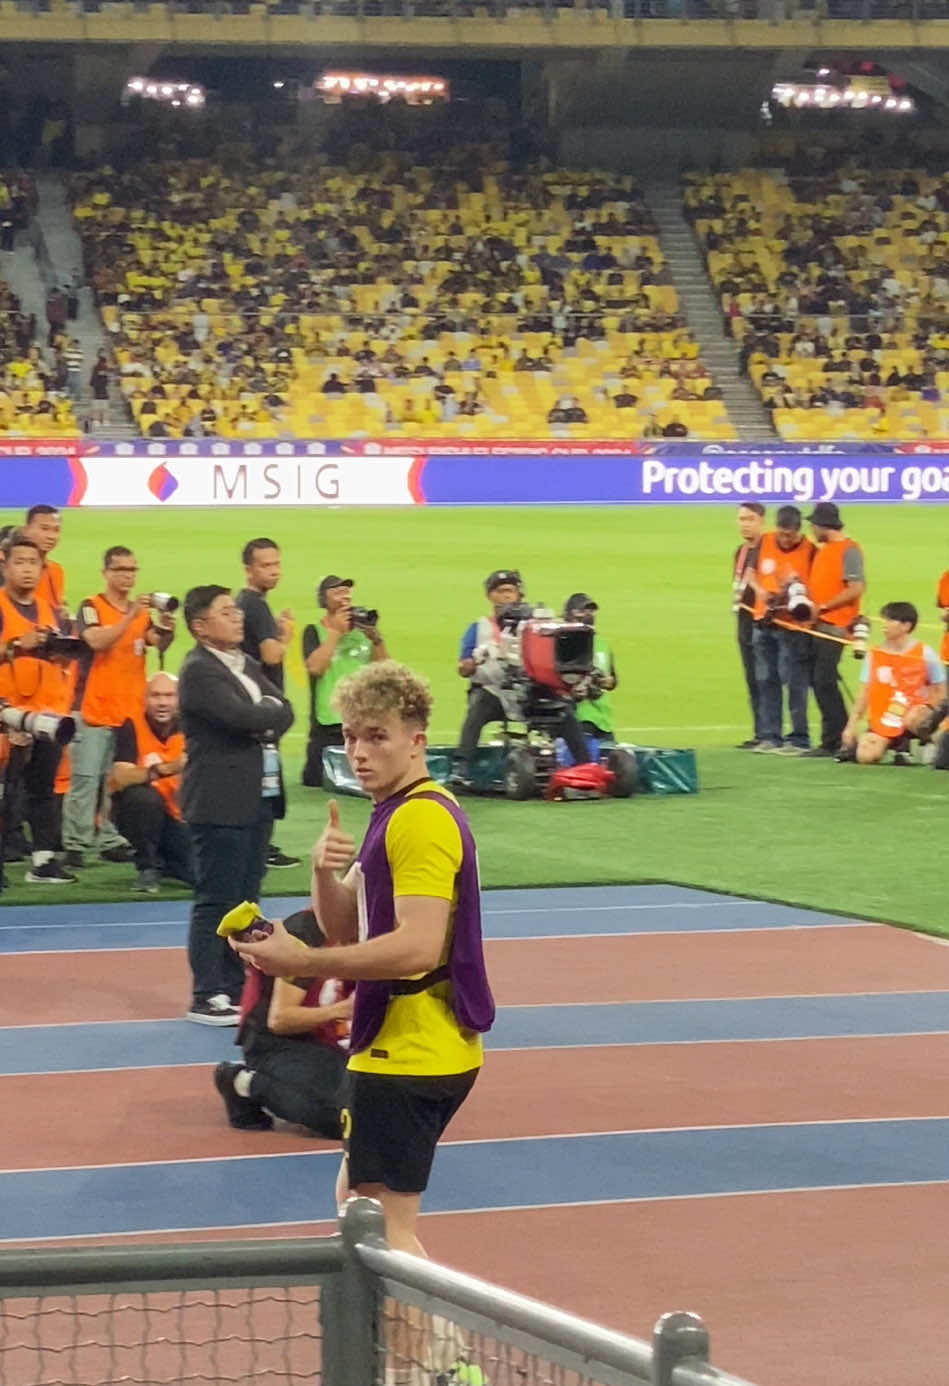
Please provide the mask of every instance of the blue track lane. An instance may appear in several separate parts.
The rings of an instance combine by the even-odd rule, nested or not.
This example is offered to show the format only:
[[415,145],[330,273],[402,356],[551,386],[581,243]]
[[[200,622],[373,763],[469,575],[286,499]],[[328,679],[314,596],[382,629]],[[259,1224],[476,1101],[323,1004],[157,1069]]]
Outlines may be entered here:
[[[484,930],[486,938],[525,939],[553,936],[579,936],[760,930],[854,926],[853,920],[766,902],[740,900],[683,887],[645,886],[632,891],[625,887],[574,888],[487,892],[484,898]],[[157,902],[132,902],[120,905],[30,906],[0,913],[0,954],[96,949],[123,950],[147,947],[183,947],[187,936],[188,902]],[[270,898],[264,903],[276,917],[291,912],[306,903],[300,898]]]
[[[927,1120],[696,1129],[464,1143],[441,1147],[425,1205],[428,1212],[468,1211],[590,1201],[610,1201],[900,1183],[928,1183],[949,1181],[949,1118]],[[15,1240],[314,1221],[331,1217],[338,1154],[331,1152],[285,1156],[0,1174],[0,1226],[3,1239]]]
[[[486,1043],[490,1049],[554,1048],[579,1046],[777,1040],[870,1035],[893,1035],[949,1032],[949,991],[730,1000],[697,1000],[562,1006],[502,1007]],[[112,1068],[150,1068],[214,1062],[234,1055],[233,1031],[202,1027],[180,1020],[0,1028],[0,1075],[98,1070]]]

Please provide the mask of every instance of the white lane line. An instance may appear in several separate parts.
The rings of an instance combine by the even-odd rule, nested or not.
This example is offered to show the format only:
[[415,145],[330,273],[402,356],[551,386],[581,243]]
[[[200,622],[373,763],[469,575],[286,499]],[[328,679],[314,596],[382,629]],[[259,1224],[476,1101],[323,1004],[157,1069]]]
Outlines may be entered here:
[[[923,995],[944,995],[949,1003],[949,989],[942,987],[913,987],[882,991],[862,991],[805,993],[799,992],[742,996],[701,996],[642,998],[617,1001],[594,1001],[539,1003],[516,1003],[499,1006],[499,1012],[526,1011],[557,1011],[580,1007],[601,1009],[658,1005],[663,1006],[779,1002],[802,1000],[843,1000],[871,997],[897,997]],[[173,1016],[122,1019],[34,1023],[0,1026],[0,1035],[6,1032],[15,1033],[25,1030],[74,1029],[121,1025],[149,1025],[185,1022],[185,1016],[178,1014]]]
[[[487,1052],[491,1055],[533,1053],[546,1051],[619,1049],[732,1045],[847,1042],[857,1040],[911,1040],[943,1037],[949,1035],[948,1030],[913,1031],[806,1033],[775,1036],[743,1037],[727,1036],[722,1038],[645,1040],[615,1040],[578,1044],[575,1040],[527,1046],[491,1046]],[[0,1086],[5,1078],[80,1077],[91,1074],[171,1070],[214,1067],[215,1059],[207,1059],[74,1069],[46,1069],[10,1072],[0,1071]]]
[[[837,929],[873,929],[890,927],[862,921],[842,919],[840,924],[750,925],[725,930],[712,928],[661,930],[605,931],[560,934],[494,935],[485,938],[485,943],[536,943],[562,941],[584,942],[595,939],[719,937],[758,933],[831,932]],[[161,951],[179,953],[185,945],[181,944],[135,945],[108,947],[31,949],[17,949],[6,952],[0,949],[0,966],[4,958],[39,957],[149,952]]]
[[[945,1122],[949,1119],[948,1112],[922,1115],[789,1120],[756,1122],[624,1128],[597,1130],[553,1132],[513,1137],[494,1136],[441,1141],[438,1148],[476,1147],[488,1145],[518,1145],[597,1139],[619,1139],[629,1137],[723,1132],[732,1133],[803,1128],[831,1128],[847,1126]],[[250,1155],[245,1151],[231,1154],[152,1160],[101,1162],[76,1165],[0,1169],[0,1186],[5,1175],[18,1175],[134,1169],[144,1167],[171,1168],[253,1160],[304,1159],[316,1156],[338,1158],[339,1146],[334,1142],[329,1149],[297,1149],[289,1151],[259,1151]]]
[[[639,1195],[613,1199],[591,1199],[552,1203],[522,1203],[421,1212],[423,1220],[445,1217],[469,1216],[473,1217],[537,1211],[547,1213],[580,1208],[631,1206],[641,1204],[759,1197],[763,1198],[820,1193],[871,1192],[890,1189],[943,1188],[949,1186],[949,1179],[919,1179],[837,1184],[821,1184],[768,1188],[758,1188],[678,1194]],[[195,1237],[197,1241],[211,1231],[232,1235],[252,1231],[337,1226],[331,1214],[324,1219],[292,1220],[208,1227],[174,1226],[113,1232],[47,1235],[28,1238],[0,1238],[0,1246],[29,1248],[42,1243],[86,1242],[98,1246],[108,1246],[112,1239],[127,1241],[137,1239],[147,1245],[151,1238],[170,1235]]]
[[[821,913],[803,907],[743,898],[696,902],[669,902],[649,904],[579,905],[558,905],[503,909],[487,909],[482,912],[482,918],[503,918],[522,915],[553,914],[583,915],[606,912],[621,913],[647,911],[692,911],[709,909],[762,908],[776,908],[802,914]],[[73,923],[34,923],[0,924],[0,931],[20,932],[31,929],[80,931],[85,928],[104,929],[126,928],[135,929],[187,925],[187,918],[143,921],[133,920]],[[841,914],[841,925],[872,923]],[[801,925],[800,927],[821,927],[816,925]]]

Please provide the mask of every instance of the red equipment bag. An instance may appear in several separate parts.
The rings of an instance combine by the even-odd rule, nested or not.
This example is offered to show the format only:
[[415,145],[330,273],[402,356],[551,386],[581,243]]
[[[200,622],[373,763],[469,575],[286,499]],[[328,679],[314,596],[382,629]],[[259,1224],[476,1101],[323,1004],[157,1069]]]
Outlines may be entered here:
[[616,778],[614,772],[595,761],[556,770],[551,776],[545,792],[545,798],[551,800],[565,797],[565,790],[586,791],[587,794],[600,796],[608,794],[610,787]]

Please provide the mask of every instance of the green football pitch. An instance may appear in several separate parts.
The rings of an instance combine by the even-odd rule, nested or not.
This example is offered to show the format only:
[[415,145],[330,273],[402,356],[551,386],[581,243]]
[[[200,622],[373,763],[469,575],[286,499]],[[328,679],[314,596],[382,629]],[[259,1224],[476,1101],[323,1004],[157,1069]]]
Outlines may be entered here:
[[[143,589],[183,592],[201,581],[241,585],[240,549],[247,538],[267,534],[283,549],[283,577],[274,604],[292,609],[298,628],[317,616],[314,587],[329,572],[356,579],[355,600],[377,608],[390,653],[428,676],[436,699],[431,740],[453,743],[462,719],[464,686],[454,670],[463,627],[485,610],[482,581],[494,567],[519,567],[531,599],[558,609],[569,592],[586,591],[600,603],[599,626],[613,645],[620,682],[615,696],[618,736],[639,744],[698,747],[701,793],[694,797],[554,804],[477,799],[465,803],[480,846],[483,880],[488,886],[669,880],[949,932],[941,917],[940,836],[949,814],[949,776],[925,769],[867,768],[749,754],[732,748],[750,732],[730,609],[730,560],[736,541],[732,508],[548,508],[503,509],[67,511],[58,558],[65,566],[70,604],[99,589],[102,551],[113,542],[127,544],[139,558]],[[869,580],[868,612],[893,599],[911,599],[920,608],[923,638],[938,647],[942,628],[933,602],[938,575],[949,564],[948,519],[940,507],[848,507],[848,531],[864,546]],[[306,695],[298,659],[287,688],[297,707],[297,722],[283,743],[291,792],[288,818],[276,835],[281,848],[305,855],[325,816],[325,795],[298,785],[305,736]],[[87,867],[71,899],[127,899],[128,868]],[[12,865],[3,904],[63,899],[62,887],[24,887],[22,865]],[[306,890],[304,867],[269,875],[265,889],[280,894]],[[368,817],[365,802],[345,800],[343,818],[358,833]],[[191,642],[182,627],[167,660],[174,670]],[[855,690],[860,666],[846,654],[841,666],[847,686]]]

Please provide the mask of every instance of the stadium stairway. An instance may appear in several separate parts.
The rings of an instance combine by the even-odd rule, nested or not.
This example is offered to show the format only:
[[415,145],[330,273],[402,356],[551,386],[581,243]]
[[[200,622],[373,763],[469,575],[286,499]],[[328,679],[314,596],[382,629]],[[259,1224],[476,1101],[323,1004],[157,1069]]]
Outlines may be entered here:
[[774,437],[774,431],[769,417],[752,385],[739,375],[737,351],[731,339],[724,336],[722,311],[709,282],[693,233],[683,216],[681,188],[678,183],[654,183],[645,189],[647,201],[658,227],[661,248],[673,277],[681,308],[689,327],[700,345],[701,358],[707,363],[715,383],[721,389],[728,414],[741,440],[752,441]]
[[[67,284],[75,272],[82,271],[83,260],[81,244],[70,212],[63,175],[55,171],[48,171],[37,176],[38,206],[36,220],[45,248],[45,276],[47,284]],[[109,348],[109,343],[90,288],[84,286],[79,293],[79,310],[77,319],[68,325],[68,330],[79,342],[84,358],[81,393],[76,408],[77,418],[87,418],[91,407],[89,376],[99,350]],[[117,389],[114,385],[110,391],[108,422],[95,428],[95,436],[102,439],[124,440],[138,435]],[[45,305],[37,313],[45,338]]]

